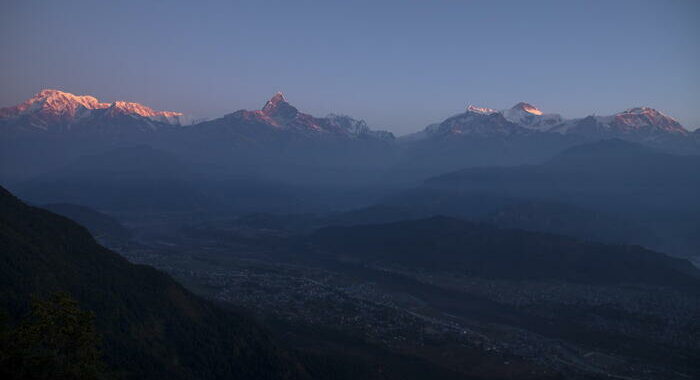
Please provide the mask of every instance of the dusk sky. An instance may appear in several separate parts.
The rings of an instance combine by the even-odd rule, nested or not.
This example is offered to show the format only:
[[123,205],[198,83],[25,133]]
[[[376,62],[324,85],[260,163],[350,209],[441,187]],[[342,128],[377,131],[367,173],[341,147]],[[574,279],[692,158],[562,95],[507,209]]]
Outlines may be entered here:
[[403,135],[462,111],[468,103],[502,109],[521,101],[532,103],[546,112],[558,112],[567,117],[614,113],[634,106],[648,105],[679,119],[689,129],[700,127],[700,1],[394,1],[20,1],[3,1],[0,10],[0,106],[15,105],[45,87],[95,96],[104,101],[131,100],[159,109],[178,111],[200,117],[216,117],[242,108],[257,109],[276,91],[283,91],[290,103],[311,114],[343,113],[365,120],[375,129],[387,129]]

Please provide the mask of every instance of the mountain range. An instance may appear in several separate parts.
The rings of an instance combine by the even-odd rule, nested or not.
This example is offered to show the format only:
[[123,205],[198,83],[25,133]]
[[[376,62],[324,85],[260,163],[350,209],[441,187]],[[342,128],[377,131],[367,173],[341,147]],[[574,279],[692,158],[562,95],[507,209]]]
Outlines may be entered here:
[[489,108],[470,105],[465,112],[451,117],[439,123],[430,125],[421,131],[401,138],[410,141],[433,138],[458,137],[477,137],[526,135],[541,132],[575,136],[588,140],[615,138],[673,149],[673,144],[694,140],[692,134],[673,118],[649,107],[634,107],[609,116],[599,116],[591,115],[583,118],[567,119],[556,113],[545,113],[531,104],[520,102],[511,108],[499,111]]
[[[691,154],[700,152],[700,132],[689,132],[674,119],[650,108],[638,107],[610,116],[591,116],[579,119],[567,119],[522,102],[502,111],[470,105],[466,110],[411,135],[396,137],[389,132],[373,130],[363,121],[340,115],[318,117],[299,111],[278,92],[258,110],[240,110],[216,119],[186,125],[187,116],[174,112],[156,111],[136,103],[122,102],[104,103],[91,96],[78,96],[55,90],[44,90],[22,104],[0,110],[0,181],[26,199],[39,203],[78,203],[102,210],[149,209],[161,211],[187,209],[250,212],[295,212],[316,210],[320,207],[354,207],[360,198],[375,200],[377,195],[453,171],[479,167],[547,164],[550,168],[569,157],[561,154],[574,147],[610,138],[637,143],[660,152]],[[649,159],[665,163],[667,155]],[[616,144],[614,149],[626,150],[625,144]],[[601,169],[607,165],[602,158]]]
[[44,90],[19,105],[0,109],[0,132],[2,136],[0,177],[6,181],[22,180],[60,168],[83,155],[103,152],[109,149],[145,144],[164,151],[175,153],[186,161],[204,163],[218,167],[218,173],[245,174],[300,183],[325,182],[341,183],[408,182],[469,166],[526,164],[540,162],[574,145],[610,138],[636,142],[673,153],[696,154],[700,151],[700,132],[691,133],[673,118],[649,107],[635,107],[610,116],[589,116],[577,119],[566,119],[555,113],[547,113],[530,104],[521,102],[509,109],[499,110],[471,105],[463,112],[431,125],[418,132],[397,138],[390,132],[371,129],[364,121],[343,115],[314,116],[300,111],[286,100],[282,93],[277,93],[258,110],[240,110],[215,119],[195,122],[181,113],[155,110],[141,104],[123,101],[104,103],[91,96],[79,96],[56,90]]
[[[287,102],[281,92],[276,93],[259,111],[240,110],[214,120],[194,123],[182,113],[169,111],[157,111],[138,103],[123,101],[104,103],[89,95],[80,96],[53,89],[45,89],[20,104],[0,109],[0,120],[6,130],[10,126],[26,129],[39,129],[47,132],[61,130],[76,130],[95,121],[123,123],[123,115],[139,121],[153,129],[161,128],[165,125],[208,127],[225,124],[253,128],[272,128],[279,131],[293,131],[312,135],[320,135],[393,139],[393,134],[383,131],[371,131],[363,121],[355,120],[347,116],[335,115],[319,118],[303,113]],[[521,102],[509,109],[500,110],[470,105],[465,112],[428,127],[416,135],[404,136],[411,140],[421,136],[458,135],[507,135],[515,133],[523,133],[523,129],[534,131],[581,135],[589,137],[623,137],[632,139],[649,140],[665,135],[682,136],[692,135],[677,120],[650,107],[634,107],[610,116],[590,116],[574,119],[566,119],[555,113],[546,113],[531,104]]]

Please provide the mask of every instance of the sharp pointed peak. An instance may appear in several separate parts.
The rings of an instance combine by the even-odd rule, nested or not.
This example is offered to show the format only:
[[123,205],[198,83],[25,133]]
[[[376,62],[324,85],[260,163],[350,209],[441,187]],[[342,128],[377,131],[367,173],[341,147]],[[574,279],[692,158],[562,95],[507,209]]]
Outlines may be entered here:
[[294,116],[299,111],[295,108],[286,101],[282,92],[278,90],[266,103],[262,109],[262,112],[269,115],[275,115],[289,117]]
[[270,102],[275,102],[286,101],[284,97],[284,95],[282,91],[278,91],[271,97]]
[[263,112],[267,109],[273,108],[282,103],[286,103],[288,104],[285,98],[283,93],[280,91],[278,91],[268,100],[263,108]]
[[277,91],[266,103],[263,109],[266,107],[271,106],[275,106],[281,103],[287,103],[283,93],[281,91]]

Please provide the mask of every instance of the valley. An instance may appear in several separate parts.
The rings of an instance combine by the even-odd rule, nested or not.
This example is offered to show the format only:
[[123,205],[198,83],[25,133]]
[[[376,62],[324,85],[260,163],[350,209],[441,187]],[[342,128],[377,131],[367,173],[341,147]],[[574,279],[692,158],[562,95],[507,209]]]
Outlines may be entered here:
[[[692,136],[674,120],[650,108],[634,108],[614,116],[567,120],[524,103],[503,112],[474,106],[419,133],[398,138],[346,116],[313,117],[291,106],[279,92],[258,111],[243,110],[194,125],[181,125],[181,119],[162,119],[133,106],[118,114],[102,112],[122,104],[95,106],[85,98],[52,91],[40,93],[33,103],[55,106],[57,96],[71,112],[50,119],[51,109],[4,119],[11,148],[2,152],[22,177],[3,170],[9,188],[24,200],[67,217],[85,226],[99,242],[134,263],[167,273],[193,293],[232,315],[244,316],[273,337],[272,353],[296,364],[290,378],[324,378],[329,373],[339,373],[338,378],[445,379],[685,379],[700,376],[700,270],[688,260],[699,256],[695,222],[700,219],[696,203],[700,165]],[[23,144],[49,147],[35,160]]]
[[66,1],[6,0],[0,16],[0,380],[700,380],[700,1],[694,0],[308,1]]
[[[300,331],[327,330],[398,354],[409,355],[465,375],[482,376],[481,372],[508,373],[515,378],[540,378],[559,374],[569,378],[685,378],[697,373],[697,336],[686,334],[698,329],[697,311],[700,307],[700,298],[697,291],[642,284],[579,284],[562,281],[500,279],[415,268],[399,262],[379,264],[352,257],[328,258],[297,250],[297,237],[284,237],[261,229],[256,239],[207,240],[161,235],[158,241],[143,241],[135,246],[121,249],[121,253],[134,262],[152,265],[169,273],[195,292],[213,300],[248,310],[262,323],[287,335]],[[298,347],[313,351],[328,344],[325,340],[306,337]],[[656,356],[658,350],[675,353],[663,358]],[[484,362],[494,367],[483,368]]]

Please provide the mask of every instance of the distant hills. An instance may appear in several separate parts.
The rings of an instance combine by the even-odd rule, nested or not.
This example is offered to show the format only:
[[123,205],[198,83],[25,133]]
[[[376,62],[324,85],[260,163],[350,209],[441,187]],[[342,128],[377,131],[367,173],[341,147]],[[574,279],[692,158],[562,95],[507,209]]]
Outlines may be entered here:
[[594,284],[618,284],[631,283],[661,286],[677,286],[688,289],[696,289],[700,282],[700,271],[685,260],[673,258],[637,247],[597,244],[554,235],[497,228],[489,225],[472,223],[452,218],[437,216],[430,218],[390,223],[322,228],[313,234],[311,240],[314,247],[322,252],[384,265],[396,264],[434,272],[449,272],[489,278],[540,280],[553,280]]
[[576,146],[568,149],[539,165],[495,168],[470,168],[446,174],[427,180],[426,184],[437,187],[449,187],[466,192],[485,192],[504,196],[546,199],[553,198],[617,210],[626,210],[638,206],[648,210],[663,210],[668,211],[698,209],[692,202],[696,195],[694,190],[700,187],[700,156],[673,155],[656,151],[643,146],[616,139]]
[[641,145],[616,139],[575,146],[564,151],[541,164],[504,167],[488,167],[468,168],[427,179],[423,185],[387,198],[383,205],[411,211],[415,215],[426,216],[440,214],[500,223],[506,226],[560,233],[587,239],[623,242],[640,244],[666,252],[694,256],[700,243],[697,238],[697,222],[700,218],[700,211],[697,200],[697,191],[700,187],[700,156],[667,154]]

